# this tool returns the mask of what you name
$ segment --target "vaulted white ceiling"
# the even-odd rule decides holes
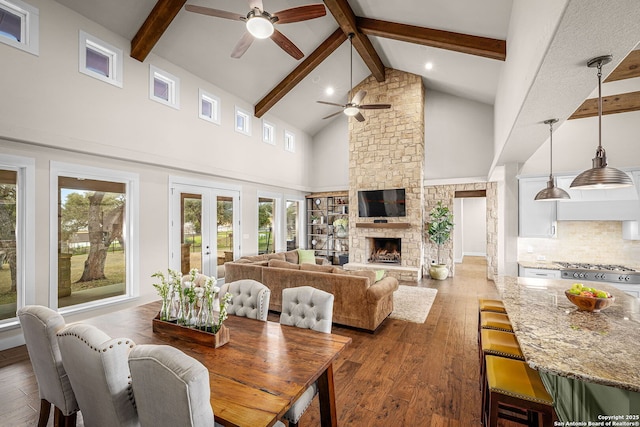
[[[230,53],[244,31],[244,23],[195,14],[182,9],[151,51],[254,105],[266,95],[299,64],[270,40],[256,40],[240,59],[231,58]],[[494,103],[498,81],[504,62],[466,54],[371,36],[370,40],[386,66],[423,76],[426,87],[489,104]],[[507,36],[512,0],[406,0],[393,2],[386,0],[349,0],[349,4],[357,16],[504,40]],[[317,100],[345,103],[349,87],[349,44],[347,40],[268,112],[299,127],[312,135],[328,123],[321,118],[337,110],[333,107],[317,104]],[[157,0],[56,0],[130,41],[153,8]],[[290,39],[308,56],[339,26],[328,10],[327,15],[317,19],[278,26],[279,30]],[[249,10],[246,0],[190,0],[186,3],[246,14]],[[272,12],[312,3],[318,0],[264,0],[265,10]],[[354,51],[354,85],[371,73]],[[333,96],[324,95],[327,85],[336,89]],[[433,62],[433,69],[428,72],[425,68],[426,62]]]

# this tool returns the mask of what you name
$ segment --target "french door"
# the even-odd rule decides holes
[[[232,189],[218,188],[207,183],[198,184],[175,182],[170,185],[171,208],[170,229],[170,267],[186,274],[193,268],[206,275],[218,277],[217,271],[219,266],[234,259],[240,253],[239,190]]]

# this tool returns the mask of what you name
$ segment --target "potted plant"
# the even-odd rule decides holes
[[[448,207],[443,205],[440,200],[435,207],[430,212],[430,221],[427,230],[430,240],[437,245],[437,256],[436,263],[431,265],[429,269],[429,273],[432,278],[439,280],[443,280],[447,278],[449,274],[449,270],[447,264],[443,264],[440,257],[441,247],[450,239],[453,228],[453,216]]]

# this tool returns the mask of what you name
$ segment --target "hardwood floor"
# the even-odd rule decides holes
[[[486,266],[484,258],[465,257],[465,262],[456,266],[456,277],[441,281],[424,279],[419,283],[402,283],[408,285],[437,288],[438,293],[425,323],[417,324],[387,318],[375,334],[334,326],[333,333],[350,336],[353,341],[334,366],[334,370],[339,424],[343,426],[443,426],[459,427],[480,426],[480,413],[481,399],[478,382],[479,372],[477,341],[477,298],[482,297],[495,297],[497,293],[493,282],[486,280]],[[0,425],[23,426],[36,426],[39,403],[37,385],[24,347],[0,352],[0,415]],[[318,403],[316,398],[300,421],[302,427],[320,426]],[[278,316],[270,313],[270,320],[278,320]],[[79,415],[78,425],[83,425]],[[52,415],[48,425],[52,425]]]

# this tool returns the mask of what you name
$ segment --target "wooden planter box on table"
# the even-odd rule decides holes
[[[159,313],[152,321],[152,328],[154,333],[158,334],[161,338],[166,337],[179,339],[183,341],[190,342],[217,348],[225,344],[229,341],[229,329],[223,324],[220,330],[215,334],[206,331],[179,325],[174,322],[160,320]]]

